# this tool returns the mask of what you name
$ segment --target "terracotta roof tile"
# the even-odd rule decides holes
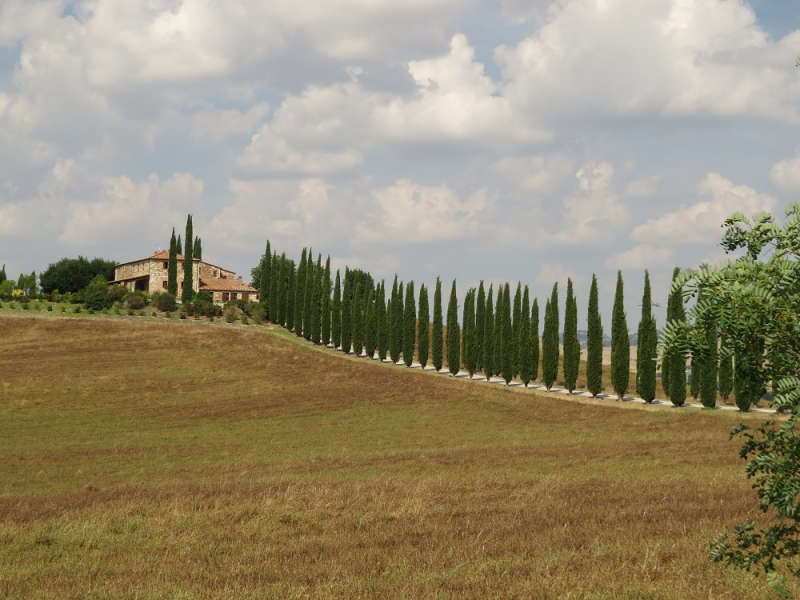
[[[213,278],[209,279],[201,279],[199,285],[199,290],[211,292],[214,291],[239,292],[258,293],[258,290],[246,283],[240,279],[228,279]]]

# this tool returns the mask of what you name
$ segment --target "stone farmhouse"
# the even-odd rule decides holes
[[[256,301],[259,297],[258,290],[243,281],[241,276],[237,278],[234,272],[201,260],[194,257],[192,279],[194,292],[206,292],[210,294],[214,302],[222,303],[232,300],[241,299],[247,301]],[[131,290],[141,290],[149,293],[166,291],[168,282],[168,269],[169,251],[159,251],[148,257],[116,265],[114,281],[108,283],[122,285]],[[184,269],[184,258],[180,253],[177,257],[177,266],[178,298],[183,287]]]

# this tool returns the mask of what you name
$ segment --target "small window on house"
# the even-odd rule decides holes
[[[166,262],[163,262],[163,269],[167,270],[168,268],[168,262],[164,261]]]
[[[237,299],[237,293],[232,293],[232,299],[235,300]]]
[[[223,301],[225,302],[229,301],[230,297],[230,294],[227,292],[223,292]]]
[[[168,289],[168,283],[167,281],[163,281],[162,284],[162,288],[164,289]]]

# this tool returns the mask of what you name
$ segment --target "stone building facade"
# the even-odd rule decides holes
[[[230,300],[241,299],[248,301],[256,301],[259,297],[258,290],[243,281],[242,277],[237,278],[234,272],[195,258],[192,267],[192,279],[194,292],[208,292],[215,302],[226,302]],[[150,293],[167,291],[169,251],[159,251],[152,255],[141,259],[115,265],[115,280],[108,283],[122,285],[132,290],[140,290]],[[180,298],[184,277],[184,257],[179,254],[177,258],[177,267],[178,297]]]

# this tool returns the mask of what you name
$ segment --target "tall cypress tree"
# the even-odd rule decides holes
[[[271,262],[272,256],[269,239],[266,245],[265,252],[262,259],[259,283],[259,300],[264,307],[266,307],[267,313],[267,317],[271,320],[269,313],[269,297],[271,278],[271,272],[272,264]]]
[[[321,262],[321,255],[320,253],[314,271],[312,284],[310,326],[311,330],[308,339],[316,344],[320,344],[321,328],[322,304],[322,281],[324,274]]]
[[[179,232],[177,239],[176,246],[178,253],[182,252],[183,248],[183,243],[182,245],[181,236]]]
[[[646,270],[642,303],[642,313],[637,336],[637,358],[636,393],[649,404],[655,397],[656,381],[657,336],[654,316],[652,314],[651,288],[648,270]]]
[[[352,346],[352,306],[354,294],[352,288],[353,278],[349,276],[351,274],[346,270],[342,294],[342,312],[341,341],[342,351],[346,354],[350,353]]]
[[[377,291],[375,321],[376,319],[377,341],[377,347],[378,355],[381,361],[386,359],[388,347],[388,330],[387,313],[385,297],[385,281],[381,281],[378,287]]]
[[[534,298],[531,313],[531,380],[534,381],[538,378],[539,373],[540,351],[539,324],[539,313],[538,298]]]
[[[624,307],[624,286],[621,271],[618,271],[617,283],[612,316],[611,378],[613,387],[618,396],[618,400],[623,400],[629,384],[630,364],[630,342]]]
[[[297,271],[295,279],[294,308],[294,316],[293,321],[295,334],[299,337],[303,335],[303,313],[305,293],[305,278],[307,270],[307,249],[303,248],[299,265]]]
[[[716,407],[717,391],[718,365],[717,332],[715,327],[707,333],[706,342],[708,347],[707,353],[702,360],[702,370],[700,374],[701,381],[700,390],[700,396],[703,406],[707,408],[712,408]],[[696,376],[693,371],[693,378]]]
[[[197,260],[202,260],[202,243],[200,237],[196,237],[194,240],[193,249],[193,257],[199,259]]]
[[[458,322],[458,306],[456,286],[456,280],[453,281],[448,307],[447,318],[447,351],[448,367],[451,374],[456,375],[460,369],[460,330]]]
[[[168,263],[168,284],[167,289],[168,293],[175,295],[177,294],[177,255],[179,252],[176,239],[175,230],[173,226],[170,244]]]
[[[495,320],[493,310],[493,287],[491,283],[490,285],[485,304],[485,318],[483,352],[483,371],[486,376],[487,382],[491,382],[491,377],[496,374],[496,369],[494,359],[494,330]]]
[[[704,370],[703,357],[697,352],[692,352],[690,359],[689,392],[693,399],[697,400],[700,393],[701,382],[702,378],[700,374]]]
[[[395,276],[392,290],[389,320],[390,333],[389,340],[389,355],[393,363],[397,363],[400,359],[400,355],[402,348],[402,314],[403,308],[402,301],[400,296],[402,283],[398,284],[398,279],[396,274]]]
[[[468,373],[471,379],[475,373],[474,348],[474,335],[476,326],[475,321],[475,300],[476,290],[472,287],[467,293],[463,307],[462,328],[462,338],[461,342],[462,346],[461,353],[464,366]]]
[[[321,343],[326,346],[330,344],[331,338],[331,279],[330,258],[328,255],[322,280],[321,326]]]
[[[341,345],[342,317],[342,293],[341,286],[340,271],[337,270],[334,288],[334,293],[332,302],[331,319],[331,339],[333,347],[338,349]]]
[[[434,310],[432,332],[432,362],[437,372],[440,372],[443,366],[443,316],[441,282],[438,276],[434,294]]]
[[[551,389],[553,384],[556,380],[558,372],[559,346],[559,319],[557,282],[556,282],[545,308],[544,327],[542,345],[542,378],[548,393]]]
[[[504,341],[503,320],[503,311],[504,303],[503,296],[505,287],[501,284],[498,286],[494,317],[494,332],[493,362],[493,369],[496,375],[502,375],[502,350]]]
[[[686,397],[686,359],[683,353],[678,348],[673,348],[668,354],[667,358],[668,366],[668,390],[669,398],[674,406],[681,406],[685,403]],[[676,289],[671,295],[668,310],[668,319],[677,323],[684,323],[686,319],[685,311],[682,298],[682,290]],[[680,273],[680,269],[676,267],[673,277],[673,281]]]
[[[286,259],[285,264],[285,270],[287,277],[283,294],[284,298],[284,311],[286,323],[286,329],[290,331],[294,331],[295,305],[295,295],[297,283],[297,268],[293,260]]]
[[[362,283],[354,280],[355,288],[351,304],[352,341],[354,354],[358,356],[362,355],[365,329],[364,318],[364,311],[363,313],[364,304],[362,299],[363,293]]]
[[[730,395],[733,389],[733,354],[725,347],[724,340],[720,351],[720,355],[718,377],[719,393],[722,398],[724,403],[727,404]]]
[[[377,326],[375,318],[376,313],[375,308],[376,304],[375,299],[377,293],[377,289],[374,291],[371,289],[365,299],[365,305],[364,309],[365,317],[365,349],[366,355],[370,360],[374,358],[377,342]]]
[[[407,284],[403,320],[403,355],[405,366],[410,367],[413,362],[416,338],[416,323],[417,319],[413,280]]]
[[[269,318],[271,322],[276,324],[280,323],[279,297],[279,274],[282,275],[283,265],[279,262],[275,253],[273,253],[268,292],[267,298],[269,307]]]
[[[577,302],[574,293],[571,278],[568,278],[563,339],[563,368],[565,387],[571,395],[576,387],[580,361],[580,343],[578,339],[577,326]]]
[[[594,273],[590,291],[587,321],[588,328],[587,333],[587,388],[595,398],[603,390],[602,377],[603,337],[603,331],[599,306],[597,280]]]
[[[513,339],[512,343],[513,351],[513,373],[515,377],[520,373],[521,362],[522,328],[520,327],[521,319],[522,297],[521,282],[518,283],[514,298],[513,310],[512,333]],[[529,333],[526,331],[526,335]]]
[[[418,327],[418,360],[424,370],[428,363],[430,348],[430,319],[428,293],[425,284],[420,285],[419,304]]]
[[[185,241],[184,264],[183,286],[181,296],[181,302],[186,303],[191,302],[194,294],[193,285],[193,242],[192,237],[193,233],[192,224],[192,214],[187,217]]]
[[[303,294],[302,322],[303,326],[302,336],[307,340],[310,340],[312,335],[312,305],[314,272],[315,272],[312,249],[309,249],[306,266],[305,281],[305,288]]]
[[[476,309],[475,332],[474,340],[475,368],[476,372],[483,370],[484,339],[485,333],[485,306],[486,302],[484,285],[482,279],[479,284],[476,302]]]
[[[514,376],[515,346],[514,332],[512,320],[512,310],[510,288],[508,283],[506,283],[503,292],[502,321],[502,337],[500,361],[501,370],[501,374],[507,385],[509,385]]]
[[[522,332],[520,339],[520,378],[526,388],[531,380],[532,368],[531,361],[532,343],[531,320],[531,311],[528,286],[526,285],[524,289],[521,311],[521,320],[520,325]]]

